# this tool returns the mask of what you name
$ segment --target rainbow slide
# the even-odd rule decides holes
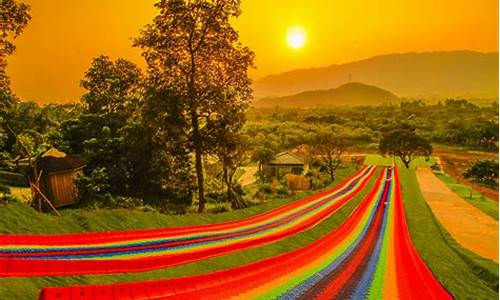
[[[246,265],[208,274],[165,280],[108,285],[43,288],[39,300],[66,299],[427,299],[445,300],[453,298],[433,275],[419,255],[411,240],[403,207],[397,168],[385,168],[378,178],[374,187],[344,223],[327,235],[302,248]]]
[[[376,172],[376,166],[366,166],[335,188],[306,198],[257,216],[232,222],[197,226],[136,231],[61,235],[0,235],[0,277],[39,276],[64,276],[88,274],[102,274],[132,272],[139,272],[192,262],[274,242],[288,237],[311,228],[332,215],[362,191]]]

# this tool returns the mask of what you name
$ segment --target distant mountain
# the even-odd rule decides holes
[[[468,51],[454,51],[452,52],[413,53],[384,55],[350,63],[321,68],[307,69],[301,69],[267,77],[257,81],[253,85],[255,98],[272,97],[289,95],[312,90],[321,90],[335,88],[350,81],[361,82],[390,90],[402,97],[420,97],[424,98],[453,97],[498,98],[498,53],[483,53]]]
[[[334,89],[325,90],[309,91],[290,96],[271,98],[265,98],[254,103],[254,107],[274,107],[278,106],[283,107],[320,107],[343,106],[350,106],[373,105],[387,104],[399,102],[399,98],[392,93],[383,89],[361,83],[349,83]]]

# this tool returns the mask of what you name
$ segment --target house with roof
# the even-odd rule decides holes
[[[263,167],[263,171],[266,177],[273,178],[271,177],[281,178],[286,175],[289,174],[301,175],[306,173],[308,169],[308,166],[303,158],[293,153],[289,152],[281,152],[274,157],[274,159],[267,163]]]

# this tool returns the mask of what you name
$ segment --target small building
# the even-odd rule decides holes
[[[85,163],[81,160],[73,156],[61,152],[54,148],[52,148],[39,157],[36,161],[38,172],[42,171],[41,176],[40,185],[42,191],[49,199],[56,208],[62,207],[75,204],[78,200],[77,189],[74,183],[74,181],[81,172],[85,166]]]
[[[263,171],[267,176],[280,178],[288,174],[303,175],[307,170],[307,165],[301,157],[292,153],[288,152],[283,152],[276,155],[274,159],[268,163],[264,165]]]

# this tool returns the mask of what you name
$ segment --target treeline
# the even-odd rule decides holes
[[[489,151],[494,151],[498,149],[498,103],[493,103],[489,106],[479,106],[462,99],[450,99],[434,104],[427,104],[422,101],[403,102],[399,105],[389,106],[344,107],[330,109],[253,109],[247,114],[248,121],[244,129],[256,144],[263,140],[278,150],[293,148],[306,142],[319,130],[330,130],[337,135],[348,138],[352,144],[362,148],[368,147],[375,149],[384,133],[404,125],[414,128],[417,134],[433,143]]]

